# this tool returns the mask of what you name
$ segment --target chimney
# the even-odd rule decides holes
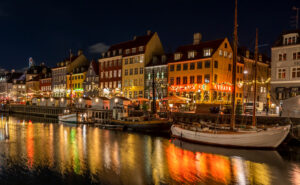
[[[151,30],[147,30],[147,35],[149,36],[151,34]]]
[[[202,38],[202,37],[201,33],[194,33],[193,38],[194,36],[193,44],[195,45],[200,44],[200,42]]]
[[[137,36],[135,36],[134,35],[133,40],[136,40]]]
[[[83,51],[82,50],[78,50],[77,56],[78,55],[79,56],[83,54]]]

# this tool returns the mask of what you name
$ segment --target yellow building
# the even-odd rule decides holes
[[[232,76],[233,54],[232,48],[227,38],[202,42],[200,33],[194,33],[194,40],[193,44],[182,46],[178,48],[174,54],[174,58],[168,64],[168,79],[169,86],[168,91],[170,95],[175,94],[179,96],[190,98],[190,102],[199,104],[203,103],[208,104],[223,104],[230,103],[232,91]],[[238,99],[242,99],[242,95],[238,94],[238,93],[242,93],[241,87],[237,87],[237,94]],[[237,73],[237,80],[243,79],[243,73]],[[237,67],[243,68],[242,64],[237,64]],[[239,68],[239,72],[244,70]]]
[[[71,92],[73,92],[73,97],[82,97],[84,92],[83,84],[85,80],[87,71],[87,67],[85,66],[86,67],[75,68],[72,73],[68,74],[67,77],[67,86],[68,88],[67,93],[67,97],[70,97]]]
[[[164,53],[163,47],[157,33],[153,33],[149,30],[146,35],[140,36],[135,36],[131,41],[124,42],[111,46],[109,50],[107,55],[114,55],[114,53],[118,53],[122,55],[121,59],[122,61],[122,92],[125,97],[132,98],[144,97],[144,71],[145,66],[149,63],[153,55],[160,55]],[[115,77],[112,72],[109,71],[105,72],[104,70],[103,75],[100,72],[101,78],[107,79],[102,86],[100,82],[100,87],[106,88],[110,88],[114,87],[113,84],[109,86],[111,79],[117,78],[115,74]]]

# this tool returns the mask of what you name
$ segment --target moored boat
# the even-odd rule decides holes
[[[111,120],[112,124],[125,126],[124,127],[124,129],[130,129],[138,131],[149,132],[155,131],[158,132],[169,132],[171,127],[171,122],[170,124],[168,120],[159,119],[145,120],[144,121],[143,117],[127,117],[120,120]]]
[[[218,130],[202,129],[195,127],[191,127],[184,125],[172,125],[171,130],[173,136],[181,139],[199,143],[215,145],[222,146],[236,147],[247,148],[266,148],[272,149],[276,148],[281,144],[288,134],[290,130],[290,125],[284,126],[272,127],[264,129],[260,129],[246,130],[242,129],[234,131],[222,130]]]

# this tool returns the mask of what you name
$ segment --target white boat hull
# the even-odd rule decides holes
[[[290,125],[286,126],[282,126],[270,128],[266,130],[259,131],[239,132],[232,134],[227,133],[225,134],[215,133],[211,133],[198,131],[194,131],[182,128],[177,125],[172,125],[171,130],[173,136],[189,141],[215,145],[224,146],[238,147],[247,148],[277,148],[281,144],[288,134],[290,130]]]
[[[76,123],[78,122],[77,115],[78,114],[74,113],[72,114],[68,114],[60,115],[58,116],[58,120],[61,122],[72,123]]]

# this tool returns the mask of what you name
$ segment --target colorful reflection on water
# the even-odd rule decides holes
[[[165,138],[133,133],[105,130],[88,126],[71,126],[59,124],[35,123],[11,117],[2,117],[0,124],[0,181],[9,184],[12,179],[17,183],[22,183],[22,179],[18,180],[12,178],[20,175],[29,180],[28,184],[38,184],[42,181],[50,179],[48,184],[52,184],[51,179],[55,179],[54,185],[67,183],[78,184],[100,183],[105,184],[242,184],[261,184],[265,185],[276,184],[300,184],[300,167],[299,162],[286,162],[276,151],[268,151],[264,152],[233,150],[201,146],[178,141],[172,141]],[[44,179],[36,181],[31,178],[40,178],[42,175]],[[254,160],[259,157],[259,161]]]

